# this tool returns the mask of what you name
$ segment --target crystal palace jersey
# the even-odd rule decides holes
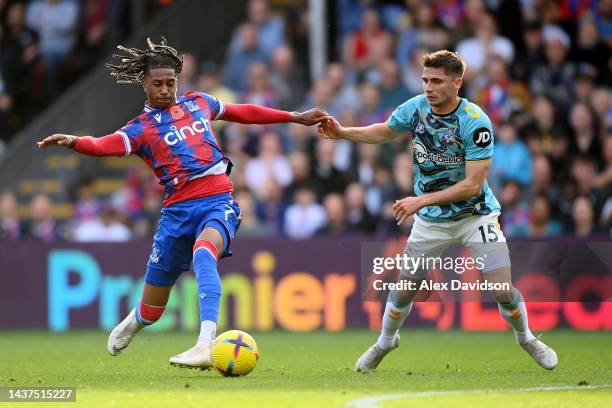
[[[126,155],[136,154],[152,168],[165,190],[164,206],[188,199],[232,191],[232,185],[228,175],[232,164],[219,147],[211,128],[211,122],[224,114],[224,103],[209,95],[198,92],[188,92],[179,98],[176,103],[165,109],[155,109],[145,106],[143,113],[115,133],[122,134],[126,149]]]
[[[465,178],[465,162],[492,158],[494,141],[492,126],[488,116],[476,105],[463,98],[453,112],[443,115],[433,113],[425,95],[419,95],[405,102],[394,111],[387,122],[390,127],[399,132],[412,132],[414,149],[413,154],[414,190],[417,195],[443,190],[457,183]],[[500,212],[500,205],[485,180],[480,194],[467,200],[444,205],[424,207],[417,214],[427,221],[436,222],[455,221],[471,215],[485,215]]]

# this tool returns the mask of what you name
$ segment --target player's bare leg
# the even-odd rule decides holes
[[[521,294],[511,283],[511,271],[510,267],[502,267],[486,273],[486,278],[489,282],[500,283],[510,283],[510,291],[493,291],[493,295],[497,300],[500,313],[505,320],[510,324],[514,331],[519,344],[539,365],[546,369],[551,370],[555,368],[558,362],[557,356],[554,350],[549,347],[532,334],[528,326],[528,316],[524,300]]]
[[[370,372],[377,368],[380,363],[387,354],[399,346],[400,338],[399,333],[399,329],[409,314],[412,307],[412,301],[417,292],[416,290],[408,290],[398,291],[396,290],[389,293],[383,317],[382,328],[378,341],[359,357],[356,364],[355,370],[359,372]],[[421,280],[415,279],[409,279],[402,277],[399,281],[414,282],[415,288],[420,284]]]
[[[156,286],[145,283],[142,298],[140,304],[136,308],[132,309],[128,316],[113,329],[108,338],[107,349],[111,355],[116,356],[122,352],[130,343],[136,334],[145,326],[153,323],[161,317],[167,303],[172,287],[173,286],[166,287]]]
[[[181,367],[206,369],[212,366],[212,346],[214,342],[215,336],[219,302],[221,291],[217,269],[218,250],[222,252],[224,247],[224,239],[216,228],[206,227],[199,236],[194,247],[194,271],[198,280],[198,288],[201,313],[201,330],[196,345],[186,351],[170,358],[170,364]],[[209,302],[206,313],[214,317],[214,321],[202,317],[202,302]],[[207,270],[199,270],[203,267]]]

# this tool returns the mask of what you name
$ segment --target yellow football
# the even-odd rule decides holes
[[[225,376],[242,376],[251,372],[255,367],[259,359],[259,353],[257,345],[252,336],[245,332],[237,330],[229,330],[217,336],[212,349],[213,365],[218,372]]]

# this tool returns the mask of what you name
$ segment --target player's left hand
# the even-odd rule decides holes
[[[295,112],[293,122],[301,124],[308,126],[314,125],[322,122],[326,116],[330,116],[326,111],[322,109],[317,107],[304,112]]]
[[[394,212],[394,216],[397,222],[397,225],[400,225],[413,215],[419,211],[422,206],[419,197],[407,197],[403,199],[396,201],[393,207]]]

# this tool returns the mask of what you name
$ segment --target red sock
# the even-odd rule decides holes
[[[136,317],[137,321],[145,325],[150,325],[154,323],[159,320],[165,310],[166,306],[154,306],[145,304],[141,301],[139,306],[136,311]]]

